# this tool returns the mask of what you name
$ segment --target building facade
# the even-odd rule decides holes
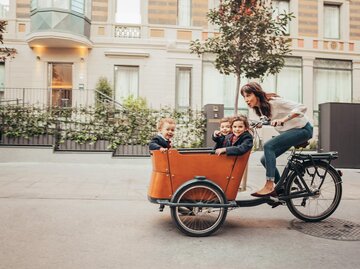
[[[0,19],[8,20],[7,31],[4,37],[5,46],[17,49],[18,53],[15,58],[0,63],[0,97],[6,101],[6,93],[13,89],[53,89],[51,98],[45,98],[42,102],[56,102],[60,97],[56,89],[70,92],[76,89],[94,89],[100,77],[106,77],[114,88],[114,99],[120,102],[125,97],[131,95],[144,97],[152,107],[169,106],[180,108],[192,107],[200,108],[209,103],[224,104],[226,114],[231,114],[234,101],[235,77],[222,75],[214,68],[211,58],[197,56],[189,53],[189,41],[196,39],[204,40],[216,33],[216,29],[206,21],[206,11],[219,5],[219,0],[43,0],[0,0]],[[292,42],[292,55],[286,58],[286,65],[278,75],[266,78],[262,84],[265,90],[274,91],[287,98],[304,103],[308,108],[308,114],[317,125],[318,104],[325,102],[360,102],[360,0],[273,0],[273,6],[277,13],[285,10],[293,13],[295,17],[288,26],[288,32]],[[246,110],[246,105],[240,99],[240,109]],[[68,102],[74,102],[77,97],[73,94]]]

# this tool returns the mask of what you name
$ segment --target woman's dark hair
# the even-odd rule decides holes
[[[244,85],[241,89],[241,94],[244,98],[245,94],[245,93],[249,94],[253,93],[259,100],[260,105],[259,107],[255,107],[253,108],[258,116],[262,116],[263,115],[269,118],[271,118],[271,107],[269,101],[271,99],[274,97],[278,97],[279,96],[274,93],[265,93],[259,84],[255,82],[251,82]]]

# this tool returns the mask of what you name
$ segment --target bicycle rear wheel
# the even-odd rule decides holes
[[[294,216],[302,220],[309,222],[313,222],[320,221],[330,216],[337,208],[340,202],[342,194],[341,178],[335,169],[331,165],[327,170],[328,164],[325,162],[319,161],[314,164],[309,162],[303,164],[305,172],[303,178],[311,191],[315,191],[318,193],[314,196],[308,197],[294,198],[288,201],[287,202],[287,206]],[[285,190],[287,195],[293,194],[306,191],[303,184],[295,172],[287,182]]]
[[[227,213],[227,208],[223,207],[214,207],[210,206],[199,207],[197,206],[192,207],[188,206],[177,206],[171,208],[171,215],[173,220],[180,231],[189,236],[201,237],[210,235],[219,229],[225,220]],[[211,184],[207,182],[195,182],[186,186],[180,191],[176,195],[172,201],[175,203],[200,204],[224,204],[226,200],[221,192]]]

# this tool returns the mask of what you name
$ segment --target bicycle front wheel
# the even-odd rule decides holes
[[[171,208],[171,215],[179,230],[185,234],[190,236],[201,237],[210,235],[219,229],[225,220],[227,213],[227,208],[223,207],[216,207],[209,205],[212,204],[224,204],[226,201],[224,197],[220,191],[209,183],[205,182],[195,182],[183,188],[184,189],[177,193],[173,200],[176,203],[181,203],[194,204],[194,207],[188,206],[177,206]],[[209,204],[208,206],[198,207],[197,204]]]
[[[337,172],[332,166],[328,167],[328,163],[320,161],[321,162],[309,163],[304,163],[304,174],[303,178],[310,190],[316,193],[316,195],[308,197],[294,198],[287,201],[287,206],[294,216],[302,220],[309,222],[315,222],[320,221],[330,216],[337,208],[340,202],[342,194],[341,178]],[[295,172],[287,182],[285,190],[287,195],[291,195],[297,193],[305,193],[306,191],[304,185],[297,174]]]

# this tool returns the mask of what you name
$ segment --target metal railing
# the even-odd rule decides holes
[[[25,105],[33,105],[41,107],[48,106],[66,107],[93,106],[100,102],[101,103],[111,104],[120,109],[122,107],[120,103],[115,100],[111,97],[104,94],[94,89],[73,89],[51,88],[3,88],[0,94],[0,105],[4,104]]]
[[[141,38],[141,27],[139,26],[133,26],[119,25],[115,25],[114,28],[114,37],[119,38]]]

